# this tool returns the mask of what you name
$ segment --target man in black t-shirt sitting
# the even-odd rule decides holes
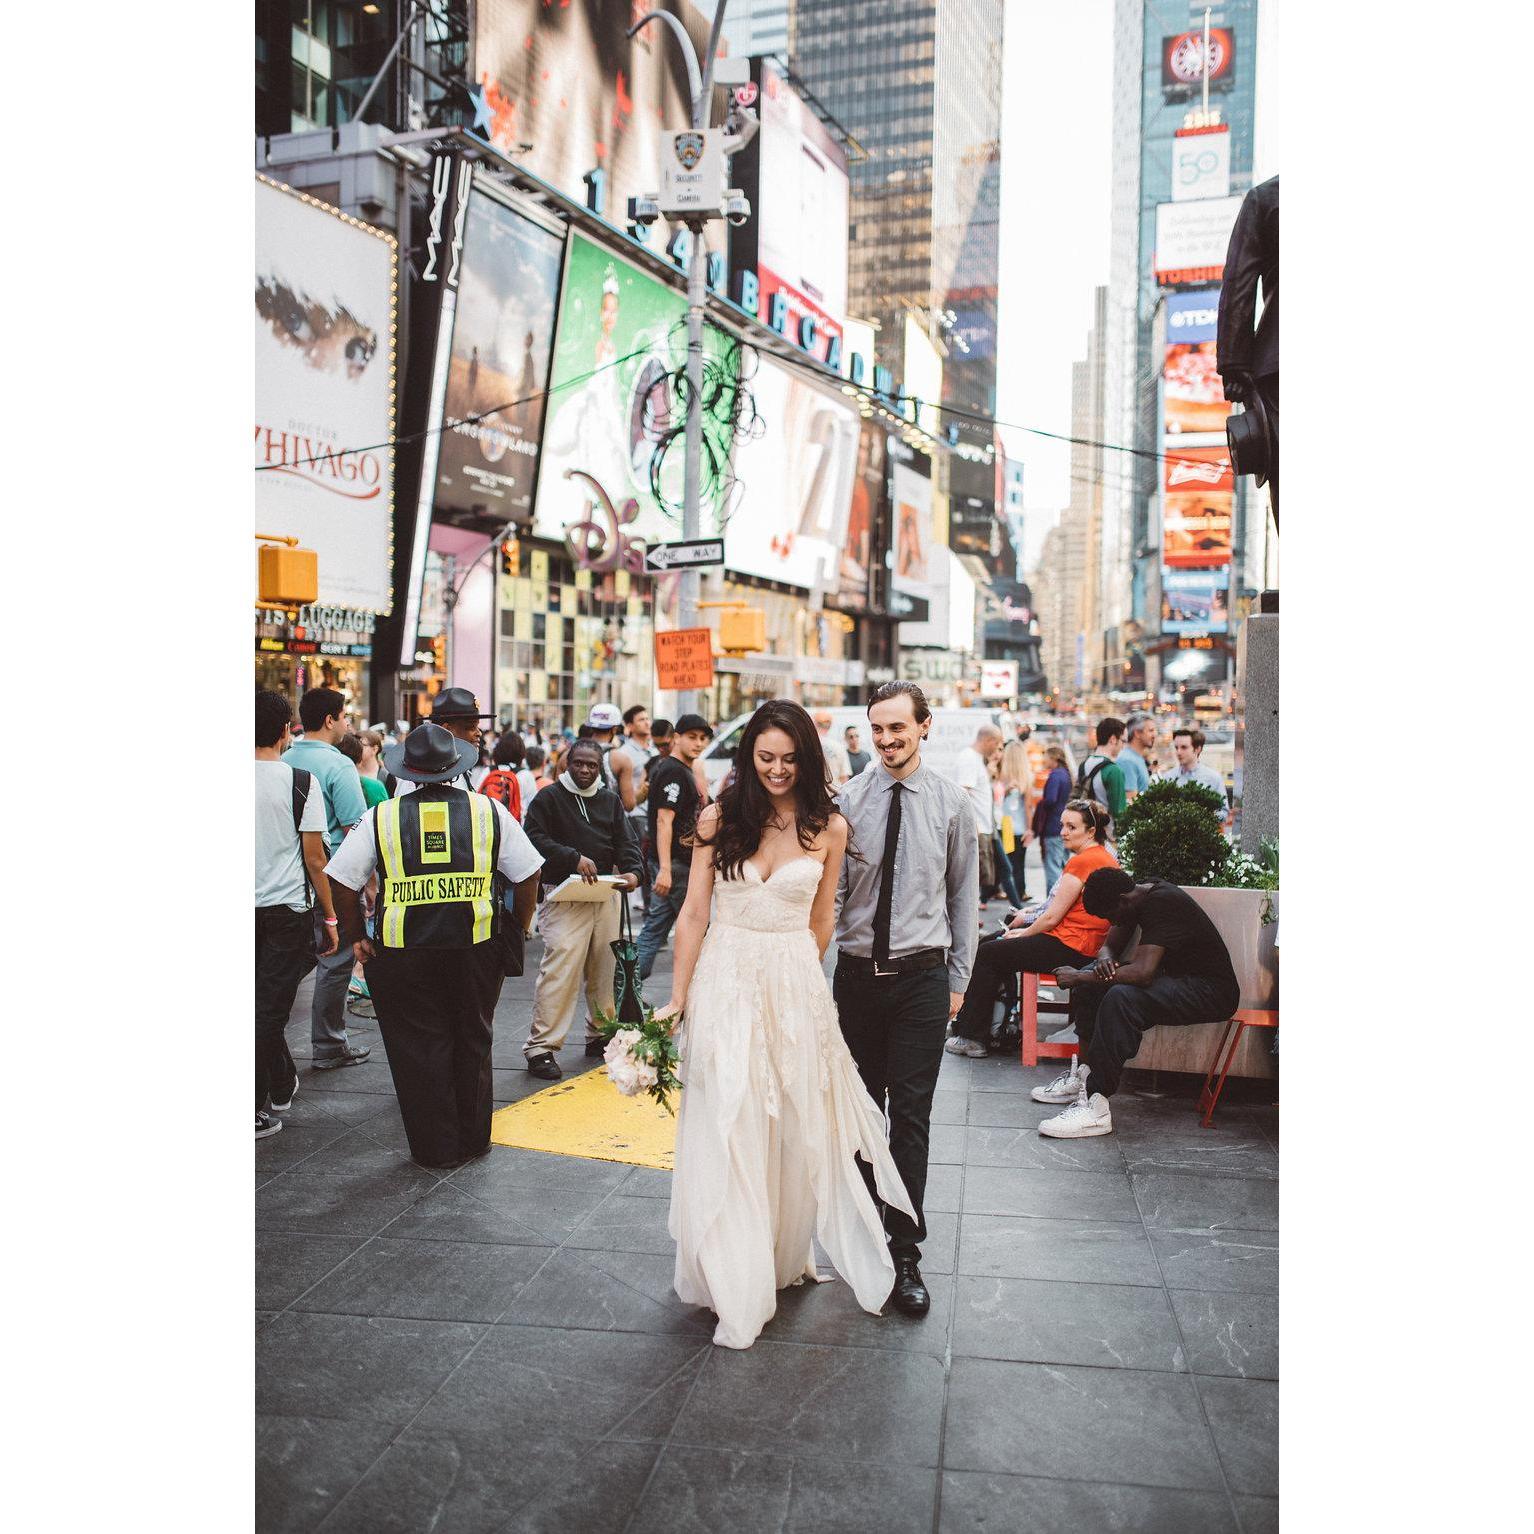
[[[671,754],[653,761],[648,770],[647,811],[652,873],[651,903],[637,943],[641,979],[649,978],[658,952],[679,915],[687,893],[692,851],[686,840],[694,830],[702,802],[693,765],[714,734],[702,716],[688,712],[676,721]]]
[[[1121,868],[1105,866],[1088,875],[1081,898],[1088,914],[1114,923],[1095,962],[1086,968],[1057,970],[1057,982],[1071,991],[1070,1019],[1081,1041],[1086,1063],[1076,1068],[1076,1099],[1063,1113],[1040,1124],[1040,1134],[1056,1138],[1076,1138],[1112,1133],[1109,1100],[1119,1085],[1122,1068],[1138,1051],[1144,1031],[1150,1027],[1228,1021],[1239,1006],[1239,987],[1226,945],[1207,913],[1180,887],[1158,879],[1138,884]],[[1138,927],[1139,939],[1133,959],[1121,963],[1113,957],[1126,951]]]

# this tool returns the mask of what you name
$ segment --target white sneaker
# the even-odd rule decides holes
[[[1089,1099],[1083,1088],[1074,1103],[1059,1115],[1040,1123],[1039,1132],[1045,1136],[1055,1138],[1079,1138],[1104,1135],[1112,1132],[1111,1112],[1108,1101],[1101,1093],[1093,1093]]]
[[[959,1035],[955,1035],[947,1040],[944,1047],[947,1052],[972,1058],[986,1058],[991,1053],[986,1045]]]
[[[1069,1069],[1058,1076],[1047,1085],[1033,1088],[1030,1095],[1033,1101],[1048,1104],[1067,1104],[1075,1102],[1080,1096],[1086,1073],[1079,1070],[1077,1056],[1073,1053]]]

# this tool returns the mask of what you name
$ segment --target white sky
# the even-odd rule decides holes
[[[1042,0],[1007,0],[1005,15],[997,416],[1003,420],[1068,434],[1070,427],[1070,367],[1085,354],[1094,288],[1108,279],[1111,183],[1112,0],[1076,0],[1068,9]],[[1002,428],[1009,457],[1023,458],[1028,563],[1069,498],[1069,446]]]

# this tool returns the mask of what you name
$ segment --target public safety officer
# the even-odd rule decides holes
[[[414,728],[403,743],[383,747],[382,756],[391,773],[417,786],[414,791],[370,808],[327,866],[341,931],[366,971],[412,1155],[421,1166],[452,1167],[488,1151],[492,1108],[492,1016],[503,976],[503,948],[496,939],[498,920],[531,921],[542,859],[504,805],[450,785],[476,760],[477,748],[430,721]],[[376,868],[380,877],[372,939],[364,933],[359,894]],[[515,888],[513,912],[504,915],[497,872]]]

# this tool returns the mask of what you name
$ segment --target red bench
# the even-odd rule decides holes
[[[1039,987],[1056,985],[1054,973],[1022,972],[1019,977],[1020,1058],[1022,1066],[1033,1067],[1042,1059],[1068,1059],[1082,1052],[1079,1042],[1056,1042],[1038,1039],[1038,1020],[1040,1011],[1068,1015],[1069,1001],[1039,1001]],[[1278,1028],[1277,1010],[1240,1009],[1226,1024],[1203,1084],[1197,1106],[1202,1127],[1209,1126],[1244,1031],[1247,1027]]]

